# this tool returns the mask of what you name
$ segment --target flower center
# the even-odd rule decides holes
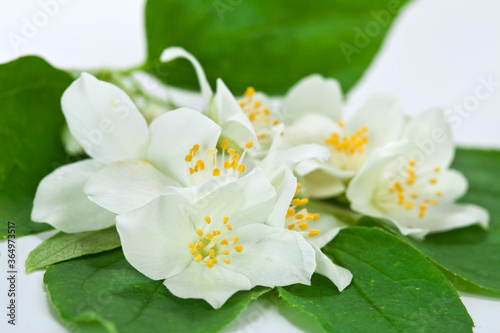
[[[251,122],[259,140],[264,146],[272,141],[272,128],[281,122],[273,117],[272,116],[270,110],[266,107],[265,107],[261,101],[256,100],[255,89],[251,87],[248,87],[245,92],[243,97],[239,101],[240,106],[245,114]]]
[[[223,231],[210,227],[212,221],[210,217],[206,216],[204,220],[207,225],[204,230],[200,229],[196,230],[196,235],[193,242],[188,243],[188,250],[193,257],[193,260],[210,268],[219,263],[222,262],[228,265],[232,262],[228,259],[224,259],[227,255],[243,252],[243,248],[241,245],[237,245],[238,241],[238,237],[231,237],[232,226],[228,223],[229,219],[228,217],[223,217]]]
[[[415,172],[416,160],[410,160],[407,168],[405,178],[401,181],[395,181],[389,189],[389,193],[391,194],[398,205],[403,207],[407,210],[417,212],[420,219],[425,217],[427,208],[429,204],[436,205],[440,204],[437,198],[442,196],[442,191],[432,191],[432,196],[420,196],[421,192],[425,191],[427,193],[428,186],[435,186],[438,182],[434,175],[436,173],[440,173],[440,168],[435,168],[432,172],[417,176]]]
[[[297,207],[306,205],[309,199],[305,198],[300,199],[296,197],[302,184],[298,183],[296,192],[287,213],[285,227],[289,230],[300,232],[305,236],[310,237],[314,237],[319,234],[319,230],[310,227],[310,223],[319,219],[320,215],[316,214],[309,213],[306,208],[302,208],[297,212]]]
[[[222,147],[222,154],[218,154],[218,149],[209,149],[203,152],[199,151],[200,147],[197,143],[191,148],[185,159],[189,176],[190,185],[198,184],[204,181],[209,177],[217,177],[223,175],[228,175],[237,179],[245,170],[245,166],[243,163],[244,158],[248,150],[252,148],[254,142],[248,141],[242,154],[238,154],[234,148],[228,148],[228,140],[224,140],[221,145]]]
[[[365,148],[369,141],[367,135],[369,129],[365,126],[358,130],[353,134],[349,134],[344,128],[344,124],[340,121],[338,121],[339,126],[343,129],[343,133],[333,133],[329,138],[325,139],[325,144],[330,149],[331,155],[330,161],[338,168],[348,170],[358,170],[363,165],[365,158]]]

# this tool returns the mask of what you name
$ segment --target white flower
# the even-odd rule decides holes
[[[184,58],[191,62],[196,72],[200,86],[202,98],[202,112],[213,120],[222,127],[222,137],[243,148],[248,141],[254,142],[254,150],[260,150],[259,143],[255,132],[250,122],[243,112],[239,104],[227,87],[221,79],[217,79],[217,90],[214,95],[201,66],[194,56],[183,49],[178,47],[171,47],[164,50],[160,56],[161,62],[168,62],[178,58]]]
[[[394,97],[384,94],[374,96],[350,119],[344,120],[342,114],[342,94],[338,82],[332,79],[326,79],[318,75],[311,75],[301,80],[288,92],[283,101],[280,112],[282,118],[285,124],[284,138],[290,145],[295,146],[307,143],[316,143],[326,146],[331,154],[330,159],[324,163],[316,161],[306,161],[297,168],[296,173],[303,178],[306,194],[313,197],[330,197],[343,193],[348,182],[364,164],[375,149],[393,141],[400,139],[404,125],[404,116],[400,107]]]
[[[489,214],[483,208],[468,204],[458,204],[453,202],[466,193],[467,183],[462,174],[449,168],[453,158],[454,150],[450,128],[441,110],[429,110],[409,123],[405,135],[406,139],[402,142],[389,145],[374,152],[370,159],[350,183],[346,194],[351,203],[352,209],[364,214],[385,219],[398,228],[403,234],[421,238],[430,233],[443,231],[478,223],[485,227],[488,225]]]
[[[248,290],[257,285],[272,287],[300,283],[308,285],[316,266],[314,250],[299,233],[265,224],[276,204],[276,192],[259,168],[239,180],[229,177],[215,178],[194,187],[173,189],[139,209],[117,217],[117,226],[126,258],[135,268],[150,278],[156,280],[165,279],[164,284],[175,295],[182,298],[203,298],[215,308],[221,307],[229,297],[239,290]]]
[[[115,191],[120,193],[122,206],[109,209],[116,212],[135,208],[158,196],[167,185],[187,184],[188,178],[183,160],[186,152],[196,143],[203,149],[215,146],[221,128],[199,112],[185,108],[166,113],[154,120],[149,129],[144,118],[127,95],[114,85],[99,80],[84,72],[81,77],[72,83],[64,93],[61,101],[63,111],[71,133],[91,158],[61,167],[44,178],[39,185],[35,197],[31,220],[38,222],[47,222],[56,228],[68,233],[101,229],[115,224],[115,215],[90,201],[83,190],[89,179],[103,167],[118,168],[122,171],[121,175],[133,179],[132,184],[138,186],[125,187],[117,177]],[[138,202],[137,192],[143,193]],[[102,202],[107,200],[104,192]],[[116,202],[111,200],[111,206]]]

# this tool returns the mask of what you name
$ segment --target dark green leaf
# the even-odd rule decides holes
[[[215,310],[203,300],[181,299],[174,296],[168,291],[161,281],[150,280],[130,266],[123,256],[121,248],[112,251],[60,263],[49,267],[45,275],[44,280],[51,302],[59,316],[68,329],[78,329],[82,332],[121,332],[125,333],[158,332],[215,332],[227,325],[252,301],[269,290],[268,288],[256,288],[252,291],[236,293],[221,309]]]
[[[325,253],[337,263],[351,271],[354,276],[353,282],[341,294],[329,280],[316,274],[311,287],[297,285],[280,289],[280,293],[287,304],[309,314],[320,322],[327,331],[334,332],[415,332],[471,332],[473,323],[452,285],[439,270],[420,253],[400,239],[378,228],[351,227],[341,231],[337,237],[324,249]]]
[[[61,232],[46,240],[31,252],[28,257],[26,263],[26,271],[29,272],[45,268],[50,265],[60,262],[90,254],[98,253],[114,249],[121,246],[120,239],[115,227],[102,230],[69,234]]]
[[[0,65],[0,206],[0,222],[12,221],[16,223],[16,235],[21,236],[35,233],[50,229],[50,225],[31,222],[30,217],[35,191],[40,180],[54,169],[66,162],[66,157],[60,141],[60,135],[64,120],[60,106],[60,99],[63,92],[72,81],[71,77],[64,72],[55,69],[43,60],[36,57],[24,57],[9,63]],[[6,227],[1,227],[0,237],[4,238],[7,234]]]
[[[487,209],[490,214],[490,226],[488,230],[475,226],[428,236],[423,242],[410,239],[406,239],[441,267],[451,274],[452,280],[460,289],[474,292],[473,287],[480,288],[486,291],[500,293],[500,183],[499,179],[500,165],[500,151],[494,151],[463,149],[459,149],[452,167],[462,172],[469,181],[469,191],[461,201],[476,204]]]
[[[170,0],[149,0],[146,7],[146,24],[148,44],[148,71],[169,83],[193,89],[199,88],[193,71],[184,61],[166,65],[159,64],[159,57],[163,49],[170,46],[181,46],[196,56],[205,68],[209,80],[212,84],[220,76],[235,93],[241,93],[248,85],[271,94],[283,93],[299,79],[315,72],[338,79],[346,92],[354,85],[368,66],[379,49],[393,19],[406,0],[326,0],[305,2],[301,0],[256,0],[252,1],[232,0],[198,1]]]

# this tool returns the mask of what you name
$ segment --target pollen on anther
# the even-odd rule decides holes
[[[203,235],[203,231],[201,229],[197,229],[199,230],[196,230],[197,235],[200,237],[204,236]]]
[[[306,230],[308,227],[308,223],[304,222],[300,224],[299,227],[302,231]]]
[[[208,234],[207,233],[206,238],[210,240],[213,239],[213,235],[212,234]]]
[[[295,228],[295,224],[291,224],[288,226],[288,230],[293,230]]]
[[[227,223],[229,218],[228,217],[224,217],[223,220],[223,224],[226,224]]]
[[[298,215],[295,215],[295,219],[300,220],[304,218],[304,215],[300,214],[296,214]]]
[[[214,265],[213,261],[212,260],[208,260],[206,263],[206,265],[208,268],[212,268]]]
[[[203,242],[200,241],[196,246],[197,249],[201,249],[204,245]]]
[[[244,146],[248,149],[252,148],[253,144],[253,143],[254,142],[250,141]]]
[[[226,246],[228,245],[228,243],[227,239],[223,239],[220,243],[221,245]]]
[[[241,164],[237,167],[237,169],[240,174],[244,172],[245,170],[245,165]]]
[[[210,251],[209,249],[209,255],[212,259],[215,255],[215,252],[212,248]]]
[[[229,250],[223,250],[221,253],[224,255],[229,255]]]
[[[200,262],[202,259],[202,257],[199,253],[194,259],[195,261]]]
[[[233,243],[236,244],[237,244],[237,243],[239,239],[238,237],[234,237],[233,239]]]
[[[437,180],[433,178],[433,179],[430,180],[431,185],[432,184],[436,184],[437,182]]]
[[[238,253],[242,252],[243,248],[241,245],[238,245],[234,247],[235,251],[239,252]]]
[[[193,157],[192,155],[186,155],[185,160],[187,162],[191,162]]]
[[[211,218],[208,216],[207,215],[204,219],[207,224],[210,224],[211,222]]]
[[[223,140],[221,144],[221,146],[224,150],[225,149],[228,147],[228,142],[227,140]]]
[[[318,235],[319,234],[319,230],[317,229],[311,229],[308,235],[309,237],[313,237]]]
[[[235,149],[231,148],[226,151],[230,154],[234,154],[235,153]]]
[[[216,167],[213,171],[212,175],[215,176],[220,176],[220,170],[217,168]]]
[[[198,252],[198,250],[197,249],[194,249],[190,250],[190,252],[192,255],[196,255]]]
[[[192,249],[196,247],[195,246],[193,243],[189,243],[188,246],[188,248]]]
[[[231,262],[230,260],[226,259],[224,259],[223,262],[229,265]]]
[[[226,228],[231,231],[232,230],[232,226],[230,224],[226,224]]]

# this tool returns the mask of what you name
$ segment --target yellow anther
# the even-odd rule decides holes
[[[203,235],[203,231],[201,229],[197,229],[199,230],[196,230],[197,235],[200,237],[204,236]]]
[[[245,92],[244,95],[246,97],[247,97],[251,96],[255,94],[255,89],[252,87],[248,87]]]
[[[295,209],[291,208],[289,208],[287,212],[286,218],[290,217],[291,216],[295,215]]]
[[[200,262],[202,259],[202,257],[199,253],[194,259],[195,261]]]
[[[303,198],[302,200],[301,198],[301,204],[299,205],[307,205],[309,201],[307,198]]]
[[[406,209],[411,210],[413,208],[414,204],[411,202],[407,202],[405,206]]]
[[[424,210],[420,210],[419,214],[419,218],[423,218],[425,215],[426,211]]]
[[[411,166],[415,166],[416,165],[416,161],[412,159],[412,160],[409,161],[409,163]]]
[[[296,216],[295,214],[295,219],[300,220],[304,218],[304,215],[302,214],[297,214]]]
[[[212,268],[214,265],[213,261],[212,260],[208,260],[206,263],[206,265],[208,268]]]
[[[204,219],[207,224],[210,224],[211,222],[211,218],[208,216],[207,215]]]
[[[269,116],[271,113],[269,109],[268,108],[264,108],[264,110],[263,111],[266,116]]]
[[[232,156],[232,160],[238,160],[240,156],[240,155],[236,153],[237,154],[235,154]]]
[[[224,259],[223,262],[229,265],[231,262],[230,260],[226,259]]]
[[[194,151],[192,152],[197,152],[198,151],[200,146],[197,144],[195,144],[192,149]]]
[[[442,192],[441,191],[437,191],[436,194],[437,196],[441,197],[442,196]]]
[[[224,217],[223,219],[223,223],[226,224],[227,223],[229,218],[228,217]]]
[[[231,164],[231,168],[236,169],[237,169],[238,165],[237,161],[235,160],[233,160]]]
[[[291,224],[288,226],[288,230],[293,230],[295,228],[295,224]]]
[[[431,185],[432,184],[436,184],[437,183],[437,179],[433,179],[435,178],[431,179],[430,180]]]
[[[189,243],[188,246],[188,248],[192,248],[191,249],[195,248],[195,245],[193,243]]]
[[[316,213],[314,214],[313,215],[313,220],[315,221],[319,220],[320,216],[320,214]]]
[[[231,163],[229,161],[225,161],[224,164],[224,168],[227,169],[231,168]]]
[[[319,230],[317,229],[311,229],[308,235],[309,237],[313,237],[318,235],[319,234]]]
[[[302,231],[303,231],[308,228],[308,223],[304,222],[300,224],[299,227]]]
[[[420,210],[426,210],[427,206],[424,204],[420,204],[422,205],[419,205]]]
[[[213,176],[220,176],[220,170],[217,168],[215,168],[212,173]]]
[[[278,120],[274,120],[273,122],[273,126],[274,124],[275,126],[279,124],[281,122]]]
[[[228,142],[227,140],[223,140],[221,144],[221,146],[224,150],[225,149],[228,147]]]
[[[230,154],[234,154],[235,153],[235,149],[231,148],[226,151]]]
[[[394,185],[395,189],[399,192],[403,192],[404,190],[399,182],[396,182]]]
[[[198,252],[198,250],[197,249],[193,249],[189,251],[192,255],[196,255]]]
[[[254,108],[260,108],[262,106],[262,102],[258,101],[257,100],[254,104]]]
[[[232,230],[232,226],[230,224],[226,224],[226,228],[231,231]]]
[[[248,149],[251,149],[253,145],[253,143],[254,142],[250,141],[244,146]]]
[[[438,167],[437,166],[434,170],[434,172],[438,173],[439,171],[440,173],[440,168]]]
[[[215,252],[212,248],[210,251],[209,249],[209,255],[212,259],[215,255]]]
[[[292,201],[292,205],[295,206],[300,206],[301,204],[301,200],[299,199],[293,199]]]
[[[217,264],[218,261],[217,258],[212,258],[214,259],[211,259],[214,264]]]
[[[185,160],[187,162],[191,162],[193,157],[192,155],[186,155]]]
[[[418,198],[418,195],[414,193],[412,195],[411,193],[411,198],[416,199]]]
[[[338,125],[342,128],[344,128],[345,127],[343,122],[339,120],[338,122],[337,120]]]
[[[229,250],[223,250],[221,253],[224,255],[229,255]]]
[[[239,252],[238,253],[242,252],[243,248],[241,245],[238,245],[234,247],[235,251]]]
[[[435,199],[431,200],[430,203],[432,203],[434,205],[438,205],[439,203],[439,201]]]
[[[245,166],[246,165],[240,164],[237,169],[240,174],[244,172],[245,170]]]
[[[237,244],[237,243],[239,239],[238,237],[234,237],[233,239],[233,243],[236,244]]]
[[[258,134],[257,138],[260,140],[264,139],[266,136],[266,134],[265,133],[262,133]]]
[[[220,243],[221,245],[226,246],[228,245],[228,243],[227,239],[223,239]]]
[[[246,103],[244,102],[240,102],[239,104],[241,108],[245,107]]]
[[[405,196],[403,195],[405,194],[399,193],[398,196],[398,204],[401,205],[404,203]]]
[[[221,234],[220,230],[214,230],[213,235],[214,233],[214,237],[216,235],[220,235]]]
[[[200,241],[200,242],[197,243],[196,247],[197,249],[201,249],[204,245],[204,243]]]
[[[206,237],[206,239],[210,239],[209,240],[213,239],[214,236],[211,234],[207,234]]]
[[[189,170],[190,174],[194,174],[195,172],[195,170],[194,169],[190,167]]]

